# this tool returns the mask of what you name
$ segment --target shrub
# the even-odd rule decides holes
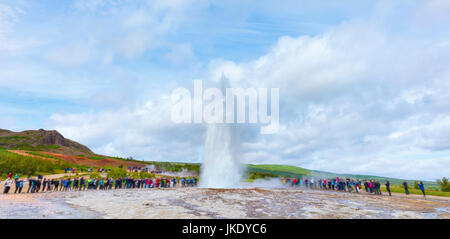
[[[150,178],[154,178],[155,176],[155,174],[153,174],[142,171],[143,172],[139,172],[138,177],[140,179]]]
[[[122,178],[127,176],[127,171],[121,168],[112,168],[110,172],[107,173],[107,177],[110,178]]]
[[[54,173],[55,169],[60,169],[61,167],[59,164],[52,161],[33,157],[29,156],[25,156],[9,152],[6,150],[0,150],[0,175],[3,175],[9,173],[26,175],[24,174],[34,174],[38,172],[45,173]]]
[[[444,177],[443,176],[442,180],[439,180],[439,179],[436,181],[439,185],[441,189],[441,191],[446,192],[450,192],[450,184],[448,180],[448,178]]]
[[[271,173],[253,172],[248,172],[247,177],[248,179],[252,180],[259,179],[272,178],[279,177],[276,175]]]

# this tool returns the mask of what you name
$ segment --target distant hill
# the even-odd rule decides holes
[[[0,129],[0,147],[13,150],[40,151],[65,154],[66,155],[95,155],[89,148],[72,140],[67,139],[56,130],[45,130],[41,129],[37,130],[28,130],[20,132],[15,132],[8,130]]]

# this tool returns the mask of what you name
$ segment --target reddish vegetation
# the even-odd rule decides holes
[[[90,159],[86,157],[66,155],[57,153],[43,152],[38,152],[40,153],[49,155],[57,157],[71,163],[94,167],[101,167],[110,166],[117,167],[121,165],[121,164],[125,167],[123,168],[130,167],[141,167],[145,166],[144,164],[137,162],[129,161],[125,161],[106,157],[103,159],[97,159],[99,160]],[[11,152],[26,156],[36,157],[43,158],[43,157],[33,155],[29,154],[25,151],[21,150],[8,150]],[[51,161],[51,158],[44,158],[46,159],[50,159]]]

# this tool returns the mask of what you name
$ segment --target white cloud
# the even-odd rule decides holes
[[[47,124],[51,127],[57,130],[67,137],[84,143],[88,145],[99,153],[109,155],[111,154],[124,157],[131,156],[146,160],[161,160],[188,161],[197,160],[197,146],[202,143],[202,137],[204,129],[202,125],[196,125],[189,127],[173,124],[170,119],[170,101],[167,96],[154,97],[152,101],[143,102],[135,107],[126,107],[96,112],[77,114],[55,114],[51,116]]]
[[[193,6],[191,1],[105,1],[75,1],[72,8],[68,8],[58,12],[52,12],[51,6],[30,2],[30,6],[24,3],[0,3],[0,85],[6,90],[39,97],[69,100],[91,101],[95,103],[112,89],[121,88],[123,75],[138,82],[136,70],[121,65],[126,64],[132,65],[142,57],[150,51],[161,48],[169,50],[167,58],[177,64],[191,64],[195,57],[189,44],[171,42],[167,38],[189,19],[195,19],[198,12],[209,4],[205,1],[199,1]],[[140,73],[140,83],[151,80],[157,72],[144,69],[148,72]],[[27,19],[22,22],[27,17],[43,20],[31,22]],[[41,12],[49,11],[47,18],[39,14]],[[24,8],[30,10],[30,16],[25,16]]]

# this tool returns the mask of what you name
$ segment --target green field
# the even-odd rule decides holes
[[[50,155],[43,153],[28,151],[27,154],[38,156],[46,158],[56,159],[55,160],[61,161],[61,159],[55,156],[51,155]]]
[[[38,158],[29,156],[25,156],[9,152],[3,149],[0,149],[0,177],[4,178],[9,173],[24,175],[31,174],[31,175],[44,174],[52,174],[65,167],[70,164],[63,162],[57,162]]]
[[[30,174],[33,176],[39,175],[37,174],[46,175],[55,174],[64,172],[64,168],[83,168],[87,170],[89,167],[81,165],[75,165],[67,162],[54,156],[48,155],[43,153],[33,152],[27,152],[29,154],[45,158],[45,159],[29,156],[25,156],[10,152],[5,149],[0,148],[0,178],[5,178],[8,173],[17,174],[24,176]]]
[[[444,192],[439,190],[433,189],[429,189],[426,184],[425,187],[425,191],[426,195],[441,196],[450,197],[450,192]],[[404,187],[400,186],[393,186],[389,189],[391,189],[391,192],[400,193],[404,194],[405,192]],[[411,194],[422,195],[422,193],[419,189],[409,188],[408,189],[410,193]],[[386,188],[385,187],[381,187],[381,191],[383,192],[387,192]]]
[[[279,176],[298,178],[305,176],[311,175],[311,170],[306,169],[294,166],[282,165],[270,165],[272,164],[258,165],[249,164],[245,166],[247,166],[248,172],[268,173]]]
[[[96,160],[102,160],[106,158],[104,157],[95,156],[92,156],[88,157],[89,159]]]

